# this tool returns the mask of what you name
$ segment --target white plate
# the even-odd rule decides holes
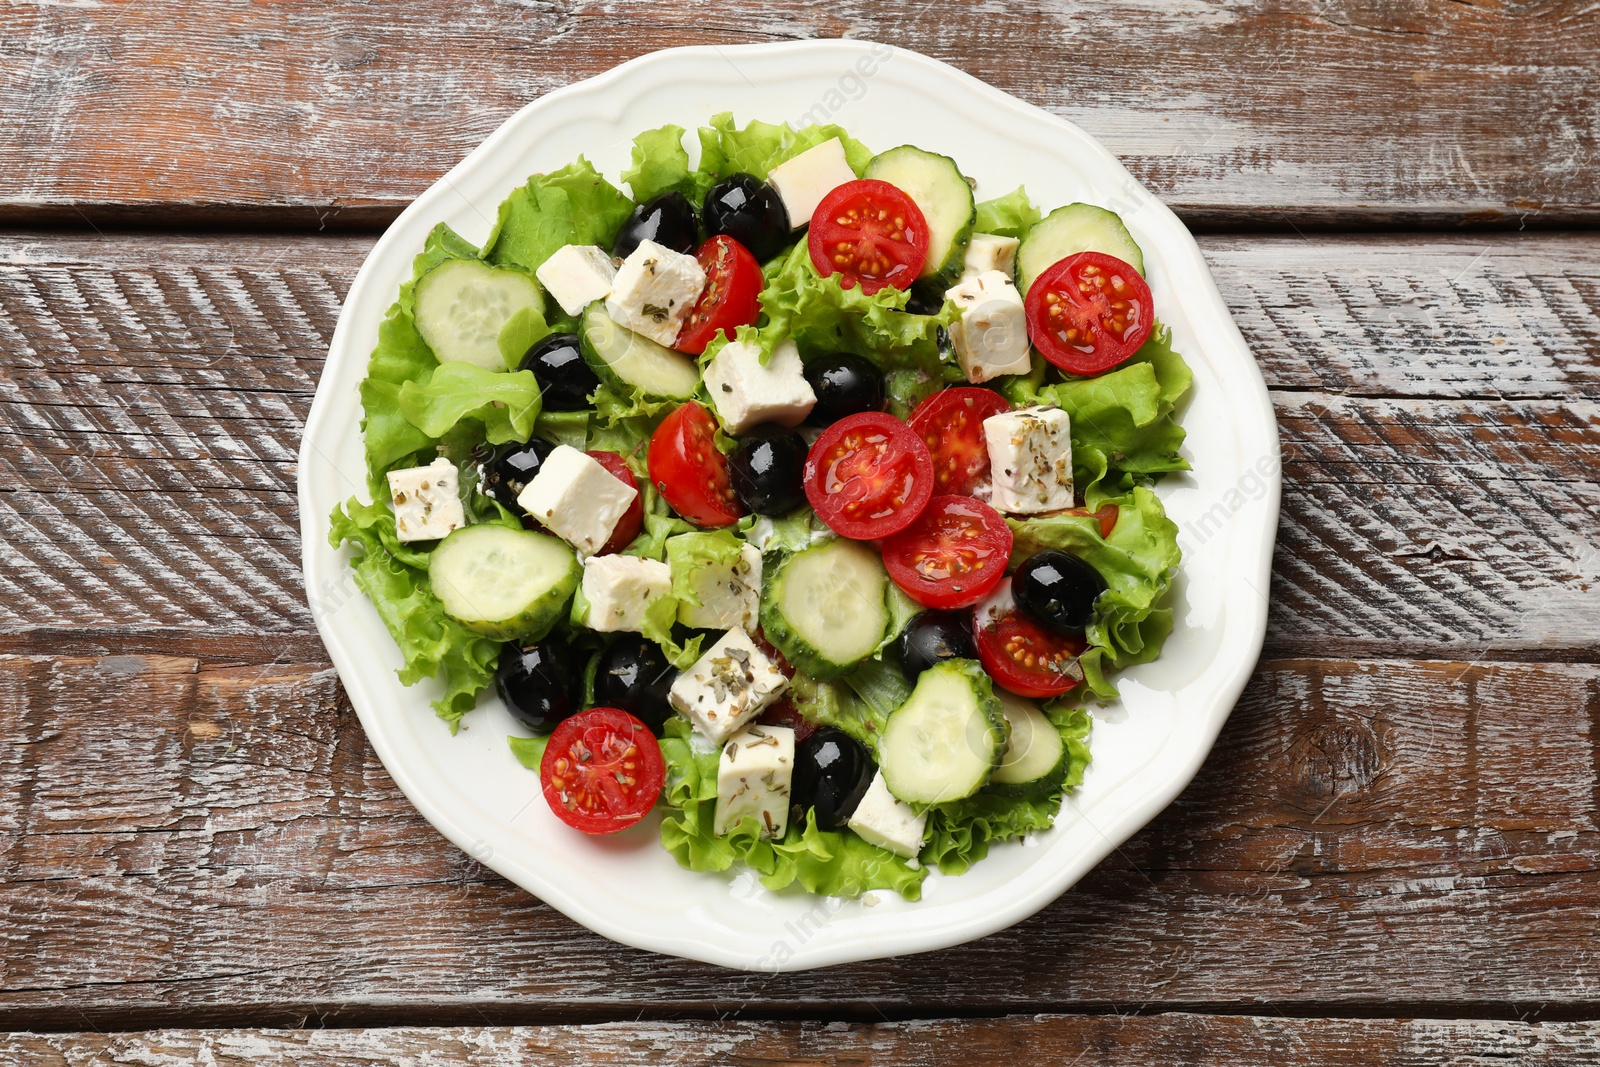
[[[379,758],[416,808],[456,845],[587,927],[628,945],[738,968],[791,970],[942,948],[1002,930],[1048,904],[1168,804],[1193,777],[1247,680],[1262,645],[1280,485],[1276,429],[1265,385],[1188,231],[1084,131],[934,60],[859,40],[814,42],[674,49],[647,55],[593,79],[551,93],[520,111],[407,209],[379,241],[350,288],[305,430],[298,475],[305,575],[318,628]],[[906,143],[951,155],[978,183],[980,200],[1025,184],[1036,203],[1048,207],[1081,200],[1118,210],[1143,250],[1157,309],[1194,371],[1193,398],[1183,416],[1193,474],[1164,480],[1158,493],[1181,530],[1184,559],[1175,594],[1178,625],[1159,660],[1121,675],[1122,705],[1097,711],[1089,774],[1049,832],[1001,846],[963,877],[928,876],[920,903],[882,892],[851,902],[763,890],[751,875],[688,873],[660,847],[652,825],[609,839],[587,838],[560,825],[539,796],[537,778],[515,762],[505,743],[515,724],[498,700],[488,696],[453,739],[427,705],[438,694],[432,682],[407,690],[395,678],[400,653],[348,576],[346,555],[327,546],[328,515],[337,502],[364,493],[358,386],[382,318],[431,227],[442,220],[476,243],[488,236],[499,202],[532,173],[555,169],[583,153],[614,180],[628,164],[634,135],[669,122],[691,129],[729,108],[739,120],[835,121],[878,150]]]

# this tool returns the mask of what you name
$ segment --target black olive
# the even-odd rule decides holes
[[[516,500],[528,482],[534,478],[543,462],[555,449],[555,445],[543,439],[535,438],[525,443],[512,442],[497,447],[481,465],[483,491],[514,513],[521,514],[521,509]]]
[[[1080,635],[1093,617],[1095,600],[1107,588],[1105,580],[1094,567],[1077,557],[1058,549],[1044,549],[1025,559],[1012,578],[1013,595],[1020,609],[1048,630],[1066,636]]]
[[[910,293],[905,309],[909,313],[920,315],[935,315],[943,308],[945,287],[929,279],[922,279],[913,283],[910,289]]]
[[[877,769],[865,748],[844,732],[834,727],[821,727],[797,745],[791,784],[792,818],[803,827],[807,808],[815,811],[818,828],[827,832],[844,828],[872,781]]]
[[[658,733],[672,712],[666,697],[678,673],[667,661],[659,646],[653,640],[637,635],[624,635],[612,643],[602,654],[598,662],[594,683],[595,706],[620,708],[633,714]]]
[[[599,380],[583,359],[578,336],[572,334],[552,334],[530,348],[521,361],[520,369],[532,371],[540,386],[543,411],[567,411],[584,410],[591,406],[588,398],[599,386]]]
[[[671,191],[638,205],[623,224],[615,240],[612,251],[614,258],[626,258],[645,240],[651,240],[670,249],[685,254],[693,254],[699,243],[697,224],[694,209],[682,192]]]
[[[520,724],[537,734],[548,734],[561,722],[578,710],[579,704],[573,697],[574,679],[570,664],[572,652],[563,644],[552,639],[523,647],[514,642],[506,644],[502,650],[495,679],[496,691]]]
[[[764,424],[752,428],[740,440],[729,461],[729,471],[733,489],[747,509],[755,514],[780,515],[788,513],[805,501],[802,477],[807,450],[804,440],[796,431],[772,424]]]
[[[959,658],[975,658],[975,651],[966,614],[935,610],[926,610],[913,617],[899,639],[902,668],[908,679],[914,682],[923,671],[944,660]]]
[[[726,234],[739,242],[763,263],[777,256],[790,242],[790,220],[781,198],[773,187],[748,174],[732,175],[713,186],[707,193],[703,202],[702,215],[708,235]]]
[[[853,354],[840,352],[808,361],[803,370],[818,400],[806,420],[808,425],[827,426],[849,415],[883,409],[885,398],[884,374],[869,359]]]

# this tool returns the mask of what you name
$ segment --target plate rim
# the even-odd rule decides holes
[[[422,816],[457,847],[589,929],[626,945],[742,970],[789,971],[946,948],[1004,929],[1044,908],[1165,808],[1194,778],[1252,674],[1266,636],[1267,602],[1265,595],[1228,602],[1230,638],[1244,637],[1201,723],[1169,733],[1156,754],[1100,801],[1135,793],[1108,830],[1096,828],[1106,845],[1075,873],[1065,868],[1017,903],[936,927],[853,943],[812,938],[776,967],[747,949],[643,930],[613,920],[499,848],[478,857],[482,836],[470,831],[452,812],[435,803],[394,750],[382,721],[372,713],[373,697],[330,613],[312,611],[313,620],[368,738],[388,774]],[[693,46],[665,49],[639,56],[591,78],[545,93],[510,116],[453,168],[405,208],[374,245],[346,294],[302,434],[296,480],[300,519],[302,569],[308,590],[325,588],[325,568],[331,556],[337,578],[344,555],[326,546],[323,517],[305,505],[315,495],[310,474],[319,460],[316,442],[326,433],[335,383],[329,371],[349,343],[353,307],[362,302],[376,262],[392,254],[408,224],[451,190],[459,176],[492,158],[523,126],[568,100],[601,93],[651,68],[700,61],[732,62],[729,54],[753,58],[835,54],[846,59],[885,54],[928,77],[956,81],[980,99],[1049,123],[1094,155],[1093,165],[1116,175],[1158,227],[1171,232],[1160,247],[1163,263],[1180,253],[1187,259],[1186,282],[1201,286],[1199,300],[1219,335],[1206,346],[1231,347],[1242,353],[1252,372],[1230,385],[1230,403],[1254,399],[1257,419],[1245,428],[1264,432],[1256,443],[1275,461],[1258,509],[1261,521],[1254,533],[1256,590],[1268,589],[1282,485],[1278,431],[1266,384],[1191,234],[1164,203],[1144,189],[1109,150],[1075,124],[995,88],[957,68],[906,49],[862,39],[827,39],[724,46]],[[1153,788],[1144,780],[1159,772],[1163,785]],[[362,352],[342,356],[363,360]]]

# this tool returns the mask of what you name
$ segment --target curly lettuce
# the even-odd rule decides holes
[[[1046,714],[1060,734],[1068,752],[1068,769],[1062,790],[1041,798],[1018,798],[982,791],[968,798],[940,805],[930,810],[922,860],[951,875],[959,875],[986,856],[992,843],[1008,840],[1051,827],[1065,795],[1079,785],[1090,760],[1088,739],[1093,723],[1088,713],[1080,708],[1047,709]]]
[[[495,224],[482,252],[491,264],[516,266],[529,271],[537,270],[549,256],[567,244],[596,244],[609,247],[616,233],[635,206],[632,200],[605,179],[582,155],[576,162],[549,174],[532,176],[501,203]]]
[[[1172,608],[1158,606],[1168,592],[1181,557],[1175,524],[1169,519],[1154,493],[1141,485],[1117,503],[1117,520],[1109,536],[1102,537],[1098,518],[1088,514],[1061,514],[1025,520],[1008,520],[1014,537],[1011,561],[1014,565],[1043,548],[1062,549],[1090,563],[1106,581],[1108,587],[1096,602],[1094,617],[1085,633],[1090,648],[1079,658],[1087,684],[1069,695],[1075,699],[1091,694],[1106,700],[1116,697],[1116,690],[1106,678],[1107,672],[1154,659],[1173,626]]]
[[[836,137],[842,142],[847,162],[858,176],[875,153],[848,134],[842,127],[832,124],[808,125],[797,131],[788,125],[752,121],[742,127],[736,126],[731,111],[715,115],[698,133],[701,155],[698,170],[707,180],[707,185],[736,173],[746,173],[764,181],[774,167],[803,152]]]
[[[1013,405],[1056,404],[1070,415],[1075,485],[1090,509],[1121,499],[1136,485],[1143,484],[1166,473],[1191,469],[1179,451],[1187,435],[1175,415],[1192,382],[1192,373],[1180,354],[1172,348],[1170,330],[1158,321],[1143,346],[1119,368],[1096,377],[1064,379],[1036,359],[1033,374],[1000,380],[1000,390]]]
[[[838,275],[822,278],[812,263],[805,242],[800,242],[786,255],[767,265],[760,300],[762,315],[758,325],[739,327],[737,341],[756,347],[764,363],[779,344],[793,339],[804,353],[848,351],[871,360],[884,370],[892,411],[903,417],[920,399],[944,386],[964,380],[952,351],[940,343],[940,332],[956,319],[956,308],[947,302],[933,315],[914,314],[906,310],[912,294],[889,286],[868,297],[859,287],[843,288]],[[720,332],[700,357],[703,365],[729,342]]]
[[[976,206],[975,232],[993,234],[1021,239],[1042,217],[1041,212],[1034,206],[1023,187],[1019,187],[1004,196],[980,202]]]
[[[405,661],[398,674],[402,684],[409,686],[425,678],[442,675],[444,695],[432,705],[454,733],[463,715],[475,706],[477,694],[491,682],[500,653],[500,642],[476,633],[449,617],[431,590],[426,570],[427,556],[397,541],[393,515],[386,503],[362,504],[354,498],[333,512],[329,541],[336,548],[349,541],[358,553],[352,564],[356,586],[370,598]]]

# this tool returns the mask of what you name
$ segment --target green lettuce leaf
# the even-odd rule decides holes
[[[857,741],[874,753],[891,709],[881,702],[869,702],[861,698],[847,680],[835,682],[822,682],[798,670],[790,681],[788,697],[798,713],[813,725],[837,727]]]
[[[1167,517],[1158,497],[1146,487],[1136,487],[1118,505],[1118,519],[1109,537],[1101,538],[1099,523],[1093,516],[1063,514],[1019,521],[1008,520],[1014,534],[1012,565],[1044,548],[1062,549],[1092,564],[1107,582],[1107,589],[1096,602],[1094,616],[1085,634],[1091,648],[1080,657],[1087,683],[1069,694],[1068,705],[1091,694],[1107,700],[1117,694],[1105,676],[1108,671],[1155,659],[1173,624],[1171,609],[1158,606],[1168,592],[1181,557],[1175,524]]]
[[[695,532],[698,528],[673,514],[664,500],[647,477],[640,477],[639,482],[643,498],[644,522],[641,534],[624,550],[624,554],[658,560],[665,560],[668,540],[674,536]]]
[[[992,843],[1015,838],[1051,826],[1063,800],[1062,792],[1038,799],[1017,798],[981,791],[973,796],[930,809],[927,836],[921,859],[950,875],[959,875],[986,856]],[[1064,788],[1069,791],[1080,785],[1090,757],[1087,740],[1093,723],[1088,713],[1080,708],[1045,709],[1069,750],[1069,768]]]
[[[477,249],[443,223],[429,233],[422,252],[413,260],[413,276],[402,285],[398,297],[379,326],[378,341],[370,357],[367,376],[359,386],[363,409],[362,426],[368,472],[368,489],[374,499],[387,499],[387,485],[384,476],[388,470],[423,464],[434,458],[437,434],[426,433],[406,418],[399,399],[406,383],[424,380],[440,365],[418,331],[412,314],[416,281],[431,268],[451,258],[476,258]]]
[[[588,449],[590,414],[586,411],[563,411],[559,412],[541,411],[535,423],[534,434],[558,444],[564,444],[582,451]]]
[[[499,658],[500,642],[472,632],[448,616],[432,592],[425,567],[426,555],[402,549],[395,538],[393,514],[385,503],[363,505],[354,498],[333,513],[329,541],[336,548],[349,541],[359,552],[352,564],[356,585],[369,597],[403,656],[404,665],[398,673],[401,684],[408,685],[442,674],[446,694],[432,706],[454,733],[462,716],[476,705],[476,695],[491,682]]]
[[[858,287],[843,289],[837,275],[822,279],[813,265],[804,242],[800,242],[787,255],[768,264],[760,301],[764,319],[760,327],[740,327],[737,340],[759,347],[764,361],[783,340],[794,339],[804,353],[846,350],[864,356],[888,371],[911,371],[910,386],[925,385],[928,391],[942,384],[961,380],[962,373],[954,358],[945,359],[940,350],[937,331],[955,320],[956,307],[947,303],[937,315],[917,315],[904,311],[911,294],[888,286],[869,297]],[[713,357],[728,341],[721,334],[707,349],[701,363]]]
[[[1006,236],[1021,239],[1042,217],[1041,212],[1034,206],[1023,187],[1019,187],[1004,196],[980,202],[976,206],[975,232]]]
[[[695,588],[693,576],[704,567],[732,565],[740,559],[743,542],[726,530],[685,532],[668,538],[665,542],[665,556],[672,573],[672,594],[679,603],[701,606],[702,602]]]
[[[1179,452],[1186,433],[1174,416],[1175,407],[1191,385],[1192,374],[1180,355],[1171,349],[1169,329],[1159,325],[1132,359],[1117,370],[1097,377],[1067,381],[1037,389],[1037,400],[1057,403],[1070,415],[1075,482],[1090,510],[1121,496],[1147,477],[1190,468]]]
[[[460,362],[440,365],[428,375],[401,383],[395,402],[409,423],[431,438],[441,438],[465,417],[482,423],[488,442],[496,444],[512,441],[525,441],[532,433],[541,408],[541,389],[532,371],[495,372]]]
[[[539,772],[542,759],[549,740],[549,736],[523,737],[510,736],[506,739],[516,759],[526,768],[535,772]]]
[[[869,843],[853,833],[820,831],[811,812],[804,827],[791,825],[781,841],[762,838],[758,824],[748,817],[719,838],[714,832],[719,750],[699,751],[690,740],[690,726],[677,716],[668,721],[661,744],[667,771],[663,800],[666,810],[661,827],[662,844],[682,866],[695,871],[723,871],[741,862],[756,870],[765,886],[777,890],[796,883],[813,894],[853,897],[874,889],[891,889],[912,900],[918,899],[926,870]]]
[[[750,515],[740,520],[734,529],[765,554],[781,552],[791,553],[836,537],[808,505],[801,505],[789,514],[775,517]]]
[[[550,174],[531,176],[526,184],[512,192],[502,203],[494,227],[484,247],[484,257],[496,265],[513,265],[529,271],[536,270],[550,255],[567,244],[595,244],[610,248],[617,231],[635,206],[632,201],[597,172],[586,159],[580,156],[578,161]]]
[[[690,168],[688,154],[683,145],[684,127],[669,125],[643,132],[635,138],[632,153],[632,166],[621,174],[623,182],[629,186],[635,200],[641,203],[667,192],[675,190],[686,194],[697,209],[706,189],[711,183],[708,178],[701,188],[697,180],[700,176]]]
[[[847,161],[858,176],[875,153],[838,126],[831,124],[806,126],[797,132],[787,125],[752,121],[742,128],[735,125],[731,111],[715,115],[699,132],[701,158],[698,170],[709,179],[705,186],[736,173],[747,173],[764,181],[776,165],[837,136],[844,146]]]

